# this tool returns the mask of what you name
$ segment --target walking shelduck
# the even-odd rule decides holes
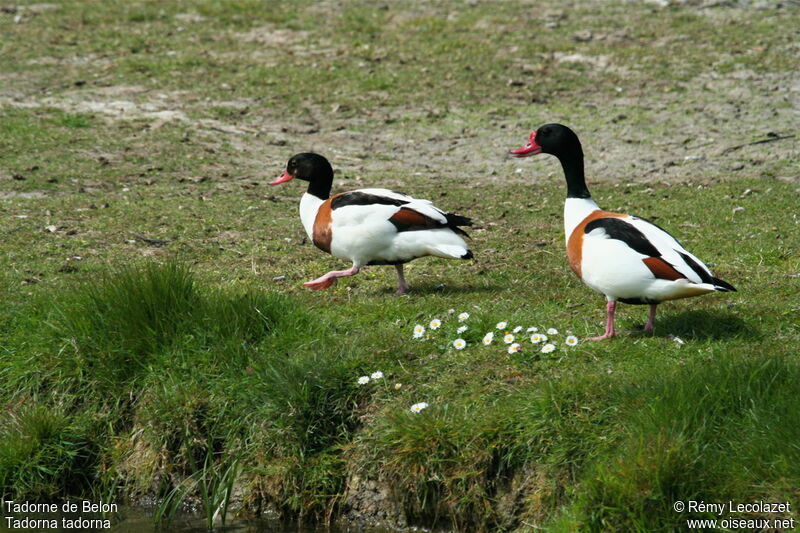
[[[552,154],[558,158],[563,168],[567,185],[567,197],[564,209],[564,222],[567,254],[570,266],[585,284],[607,297],[607,317],[604,335],[589,340],[600,340],[615,336],[614,317],[617,302],[650,305],[649,319],[643,330],[653,330],[657,305],[664,301],[699,295],[716,291],[727,292],[736,290],[732,285],[715,277],[701,261],[682,247],[677,240],[657,225],[639,217],[602,211],[592,199],[585,183],[582,147],[576,134],[568,127],[558,124],[546,124],[531,133],[527,144],[510,152],[515,157],[526,157],[541,153]]]
[[[417,199],[385,189],[365,189],[330,195],[334,172],[327,158],[315,153],[298,153],[290,159],[283,174],[269,185],[276,185],[295,179],[309,181],[308,189],[300,201],[300,218],[308,236],[318,248],[339,258],[353,261],[350,269],[330,272],[304,285],[314,290],[326,289],[335,284],[339,278],[354,275],[367,265],[395,265],[398,277],[398,295],[407,292],[410,287],[404,279],[403,264],[417,258],[430,255],[444,258],[469,259],[473,256],[462,236],[467,234],[458,227],[473,224],[469,218],[445,212],[434,206],[430,201]]]

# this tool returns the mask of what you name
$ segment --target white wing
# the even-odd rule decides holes
[[[662,258],[669,263],[679,272],[695,283],[709,283],[712,275],[707,266],[695,256],[686,250],[673,236],[654,224],[639,217],[632,216],[624,219],[641,232],[660,253]]]

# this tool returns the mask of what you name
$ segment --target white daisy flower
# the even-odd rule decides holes
[[[425,334],[425,330],[424,326],[417,324],[414,328],[413,333],[413,337],[416,338],[421,338]]]
[[[513,329],[513,333],[518,333],[523,329],[522,326],[518,326]]]
[[[420,402],[415,404],[410,407],[410,410],[415,413],[419,413],[423,410],[428,407],[428,403],[424,402]]]
[[[509,333],[510,334],[506,334],[503,339],[506,344],[510,344],[514,342],[515,338],[514,335]]]
[[[454,343],[453,344],[454,348],[458,350],[461,350],[465,348],[467,344],[465,340],[461,338],[459,338],[452,342]]]
[[[458,314],[458,320],[459,322],[463,322],[469,319],[470,318],[470,314],[466,312],[465,312]]]
[[[373,380],[383,379],[384,375],[381,371],[376,371],[372,373],[370,377]]]
[[[537,344],[543,341],[543,338],[542,340],[543,335],[538,333],[534,333],[530,338],[531,342],[535,344]]]
[[[430,329],[434,330],[438,329],[441,325],[442,324],[441,320],[437,319],[432,319],[429,325]]]
[[[509,346],[508,351],[509,354],[513,354],[520,351],[521,349],[521,345],[517,343],[514,343]]]
[[[457,329],[457,333],[460,333],[458,334],[465,332],[468,328],[468,326],[462,326],[458,328]]]
[[[554,328],[550,328],[547,330],[547,334],[550,335],[556,335],[558,334],[558,330]]]
[[[552,344],[547,344],[543,346],[541,350],[542,353],[549,353],[554,351],[555,350],[555,346]]]
[[[548,340],[548,336],[544,334],[539,334],[540,336],[541,342],[547,342]]]
[[[497,322],[496,329],[502,330],[506,328],[507,327],[507,323],[506,321],[502,321],[498,323]]]
[[[395,390],[399,390],[402,386],[402,384],[400,383],[395,383],[394,388]]]
[[[494,333],[492,332],[488,332],[484,337],[482,341],[484,345],[488,345],[492,343],[494,335]]]
[[[537,332],[538,332],[538,328],[536,327],[529,327],[527,330],[528,333]]]
[[[370,379],[369,376],[362,376],[358,378],[358,384],[360,385],[364,385],[368,383],[369,383]]]
[[[565,340],[565,344],[569,345],[570,346],[574,346],[578,344],[578,338],[573,335],[569,335]]]

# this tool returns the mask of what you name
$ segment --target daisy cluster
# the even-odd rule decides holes
[[[446,338],[446,342],[441,348],[460,351],[472,345],[498,345],[504,347],[509,355],[538,352],[546,354],[554,352],[558,346],[574,347],[579,343],[579,339],[573,335],[562,336],[556,328],[548,328],[541,332],[536,326],[526,327],[519,325],[511,326],[507,320],[499,322],[478,341],[480,337],[469,322],[471,317],[470,313],[464,312],[457,314],[454,309],[450,309],[445,316],[432,318],[427,324],[417,324],[413,327],[412,338],[421,341]],[[417,414],[428,407],[428,403],[420,402],[410,406],[410,411]],[[363,375],[360,380],[368,377]],[[472,340],[468,341],[464,337]]]
[[[495,328],[484,335],[481,341],[483,345],[499,344],[506,346],[507,354],[527,353],[536,351],[547,354],[555,351],[561,344],[571,347],[577,345],[579,341],[577,337],[572,334],[562,338],[556,328],[548,328],[543,332],[539,332],[539,327],[510,326],[507,321],[501,321],[496,324]],[[454,331],[455,339],[448,341],[449,346],[457,350],[467,349],[468,343],[461,335],[469,330],[470,313],[464,312],[457,315],[458,324]],[[433,318],[427,325],[418,324],[413,327],[412,338],[426,340],[431,338],[444,329],[444,321],[439,318]],[[454,309],[449,313],[454,315]]]
[[[434,333],[441,329],[443,325],[443,321],[438,318],[434,318],[428,323],[427,327],[421,324],[414,325],[412,337],[416,339],[429,339],[433,337]],[[457,315],[457,321],[459,324],[455,330],[456,336],[465,333],[469,328],[468,324],[463,324],[469,320],[470,314],[465,311]],[[449,342],[455,350],[462,350],[467,347],[467,343],[463,338],[459,337]],[[452,309],[450,314],[455,314]]]
[[[501,321],[495,325],[495,331],[491,331],[486,334],[482,341],[484,345],[490,345],[494,343],[496,338],[502,336],[502,341],[507,347],[507,353],[512,354],[524,352],[538,351],[545,354],[553,352],[560,343],[558,339],[559,331],[554,328],[547,328],[546,333],[540,333],[538,327],[532,326],[526,328],[518,325],[512,328],[506,321]],[[563,345],[574,346],[578,344],[578,338],[572,334],[563,338]]]

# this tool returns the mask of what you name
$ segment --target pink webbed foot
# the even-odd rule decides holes
[[[314,280],[304,283],[304,286],[311,288],[313,290],[323,290],[328,288],[335,284],[338,280],[338,278],[355,275],[361,270],[355,266],[347,270],[339,271],[332,271]]]
[[[338,279],[333,277],[325,279],[325,275],[323,277],[304,283],[304,287],[305,286],[313,290],[323,290],[329,288],[337,283]]]

